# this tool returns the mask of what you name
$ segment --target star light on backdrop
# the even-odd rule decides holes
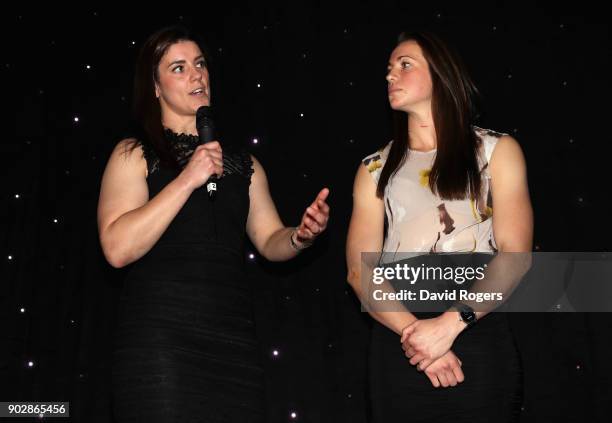
[[[96,121],[95,110],[89,107],[81,109],[76,108],[72,109],[69,104],[63,103],[66,109],[53,111],[62,114],[62,121],[66,122],[68,117],[72,116],[73,131],[80,131],[87,123]],[[80,64],[74,66],[81,72],[85,74],[80,77],[93,77],[106,78],[118,71],[105,68],[97,62],[93,63],[85,58],[77,56],[85,54],[73,51]],[[25,368],[35,371],[41,371],[45,361],[41,361],[42,365],[38,365],[38,354],[46,354],[44,349],[36,350],[36,343],[32,343],[31,333],[23,337],[23,354],[30,358],[25,361]],[[563,75],[564,70],[558,70],[557,78],[556,91],[555,95],[559,98],[563,99],[570,94],[572,87],[575,83],[575,75],[569,74]],[[273,78],[264,77],[245,82],[246,86],[255,87],[262,95],[283,90]],[[35,292],[23,296],[23,303],[7,313],[14,314],[16,309],[17,314],[24,315],[32,316],[37,315]],[[499,68],[501,72],[495,76],[506,81],[502,83],[510,84],[509,90],[517,89],[512,84],[519,84],[527,77],[520,74],[519,69]],[[271,149],[274,144],[274,139],[269,137],[267,132],[251,131],[260,135],[244,137],[245,143],[262,149],[266,148]],[[365,151],[377,147],[377,140],[370,139],[361,147],[355,138],[361,139],[360,134],[355,137],[350,134],[355,128],[348,126],[344,130],[350,133],[343,137],[341,143],[355,148],[360,147]],[[338,80],[338,92],[342,93],[361,89],[363,85],[362,81],[355,80],[353,74]],[[319,169],[316,160],[305,163],[306,169],[295,166],[291,170],[296,178],[308,179],[310,175],[317,175]],[[588,193],[573,192],[568,194],[566,203],[573,203],[574,209],[585,208],[590,205]],[[66,40],[64,45],[58,37],[48,40],[43,40],[49,51],[54,52],[58,57],[70,50],[70,46]],[[9,264],[15,269],[19,266],[29,266],[27,258],[20,254],[23,249],[14,249],[11,254],[5,255]],[[18,204],[30,202],[31,192],[24,189],[27,185],[26,181],[16,182],[24,186],[13,186],[14,189],[21,190],[20,193],[7,193],[6,198],[12,195],[15,200],[24,200]],[[290,112],[293,117],[298,116],[298,121],[305,121],[305,111],[312,110],[311,104],[295,102],[295,108]],[[61,214],[51,219],[51,224],[57,224],[62,220],[62,225],[58,225],[59,236],[68,236],[60,231],[66,231],[71,221]],[[360,37],[351,27],[342,28],[340,35],[336,30],[336,36],[347,42]],[[125,38],[121,43],[123,50],[133,55],[139,45],[135,38]],[[311,54],[306,51],[297,54],[294,50],[292,60],[301,66],[311,60]],[[57,89],[51,80],[46,80],[47,86],[35,88],[41,99],[52,90]],[[497,38],[504,31],[504,27],[497,22],[486,26]],[[514,135],[520,134],[526,138],[518,141],[531,142],[528,137],[528,131],[521,127],[512,127],[512,131]],[[265,33],[264,37],[273,37],[275,27],[268,25],[260,25],[259,28]],[[564,145],[571,145],[577,151],[581,146],[578,137],[562,138],[568,140]],[[18,70],[23,65],[17,62],[14,63],[4,63],[4,69],[8,72]],[[47,134],[48,138],[61,138],[62,131],[50,127]],[[281,354],[279,348],[272,348],[269,360],[277,361],[281,359]],[[114,101],[120,103],[122,108],[128,102],[126,94],[120,96],[116,96]],[[289,302],[292,296],[279,292],[277,294],[279,299]],[[569,364],[577,371],[585,370],[584,363]],[[298,412],[292,409],[289,413],[289,419],[293,421],[298,419]],[[103,14],[94,11],[92,16],[99,20],[109,18]],[[255,266],[256,260],[256,254],[249,252],[247,257]],[[78,326],[75,319],[67,319],[68,325],[73,329]],[[567,25],[561,22],[558,26],[560,33],[566,33]],[[507,121],[520,123],[519,114],[517,114]],[[540,251],[543,244],[539,239],[535,245],[534,250]],[[440,12],[433,15],[437,20],[447,19]],[[17,20],[24,24],[28,17],[18,15]],[[314,112],[309,114],[308,121],[318,118]],[[342,290],[346,296],[353,294],[342,285]],[[218,46],[215,51],[220,54],[225,52],[224,48]],[[284,351],[282,355],[285,359],[291,355],[291,351]],[[372,81],[371,85],[378,84],[384,87],[384,81]],[[91,92],[83,91],[79,95],[86,96],[91,95]],[[350,400],[354,395],[348,392],[344,394]],[[69,169],[65,169],[63,173],[67,176],[71,174]],[[24,144],[32,146],[31,140],[26,139]],[[572,189],[580,191],[580,185],[576,184]],[[270,340],[272,344],[283,344],[277,340]],[[78,379],[84,379],[84,373],[78,373]],[[313,291],[320,294],[320,289],[317,285]],[[333,348],[333,343],[327,343],[327,349]],[[97,155],[91,154],[91,159],[96,161]],[[62,264],[58,266],[59,270],[64,270],[65,266]],[[553,34],[551,38],[559,37],[563,34]],[[355,151],[352,155],[359,155],[363,151]],[[17,281],[13,280],[11,286],[16,287]],[[70,93],[73,88],[68,87],[66,93]],[[178,16],[179,21],[185,20],[183,16]],[[15,205],[15,209],[27,206]],[[83,132],[80,136],[86,137],[87,133]],[[295,290],[290,292],[295,296],[304,294],[294,294]],[[299,307],[296,305],[289,305],[285,307]],[[321,46],[313,45],[312,50]],[[87,131],[91,131],[92,127],[87,127]],[[568,69],[568,73],[576,70]],[[375,66],[374,62],[367,65]],[[72,263],[76,267],[79,263]],[[17,274],[18,269],[12,271]],[[24,317],[24,321],[31,317]],[[131,87],[122,87],[123,90]],[[264,87],[262,80],[266,82]],[[557,304],[559,311],[561,306]],[[233,60],[225,58],[222,60]],[[498,91],[502,91],[501,86]],[[94,189],[93,185],[89,188]],[[111,104],[111,108],[115,106]]]

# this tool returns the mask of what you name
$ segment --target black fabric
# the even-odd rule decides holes
[[[264,418],[263,370],[255,333],[252,303],[252,289],[244,273],[245,226],[249,208],[249,188],[252,171],[250,156],[245,152],[236,152],[223,158],[235,166],[220,179],[217,197],[211,202],[204,186],[195,190],[153,248],[133,265],[126,276],[120,300],[118,323],[114,341],[112,374],[113,384],[113,410],[117,422],[262,422]],[[149,171],[147,182],[151,199],[178,175],[178,171],[161,166],[150,143],[141,142]],[[175,148],[176,158],[187,160],[198,143],[197,137],[166,131],[166,136]]]
[[[522,384],[521,364],[506,314],[494,312],[486,316],[458,336],[451,349],[461,361],[465,380],[453,387],[434,387],[427,376],[410,364],[401,348],[399,336],[376,321],[373,326],[370,347],[370,393],[373,423],[392,422],[407,422],[416,423],[449,421],[454,423],[465,422],[501,423],[518,421],[520,411]],[[421,318],[432,317],[424,314],[414,314]]]

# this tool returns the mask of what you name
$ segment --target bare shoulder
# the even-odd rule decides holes
[[[113,164],[122,167],[126,166],[132,169],[136,169],[143,172],[146,178],[148,175],[147,166],[142,145],[136,138],[126,138],[119,141],[116,145],[109,160],[109,164]]]
[[[492,172],[499,170],[519,170],[525,167],[525,158],[521,147],[518,141],[510,135],[501,135],[499,138],[491,157],[491,162],[490,164]]]
[[[250,154],[251,159],[252,161],[253,175],[253,179],[256,180],[266,179],[266,174],[264,169],[262,165],[258,159],[252,154]]]

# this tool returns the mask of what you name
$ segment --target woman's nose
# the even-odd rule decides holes
[[[191,68],[191,79],[194,80],[202,80],[203,78],[203,73],[197,68]]]

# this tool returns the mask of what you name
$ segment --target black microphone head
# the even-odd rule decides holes
[[[214,138],[214,127],[212,115],[212,108],[209,106],[202,106],[197,109],[196,115],[196,128],[201,142],[203,143],[212,141]]]
[[[207,117],[212,118],[212,110],[211,106],[200,106],[197,111],[196,114],[196,119],[200,120]]]

